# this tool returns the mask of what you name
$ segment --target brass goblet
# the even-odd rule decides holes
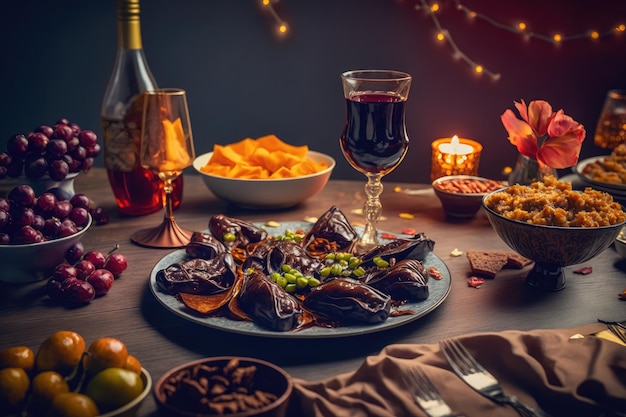
[[[131,240],[136,244],[149,247],[166,248],[184,247],[190,240],[192,232],[182,228],[177,224],[173,213],[172,198],[172,182],[182,174],[184,168],[191,166],[195,157],[195,153],[185,89],[159,89],[144,92],[144,103],[142,123],[140,158],[142,166],[155,172],[164,184],[164,204],[165,211],[162,223],[158,227],[139,230],[131,236]]]

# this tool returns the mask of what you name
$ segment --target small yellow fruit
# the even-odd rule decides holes
[[[11,367],[18,367],[23,369],[28,372],[32,370],[34,366],[34,354],[33,350],[26,346],[16,346],[3,349],[0,353],[0,369]]]
[[[11,407],[15,407],[21,403],[25,398],[30,385],[30,380],[24,369],[15,367],[17,368],[7,368],[0,370],[0,404],[5,403]]]
[[[100,413],[94,401],[86,395],[80,393],[70,392],[58,394],[54,399],[49,410],[49,415],[52,417],[97,417]]]
[[[40,346],[35,359],[36,368],[39,372],[46,371],[56,371],[64,375],[68,375],[80,361],[85,350],[86,345],[84,339],[76,332],[63,330],[54,333],[45,340]]]

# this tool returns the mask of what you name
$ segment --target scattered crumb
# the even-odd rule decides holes
[[[357,215],[361,215],[362,217],[363,213],[363,210],[360,208],[356,208],[358,209],[353,209],[352,208],[351,213]]]
[[[592,273],[592,267],[588,266],[590,267],[582,267],[573,271],[574,273],[582,275],[587,275]]]
[[[467,282],[469,287],[478,288],[483,284],[485,283],[485,279],[473,276],[469,278]]]
[[[621,300],[626,301],[626,289],[624,289],[618,296],[620,299]]]
[[[462,255],[463,255],[463,251],[461,251],[457,248],[454,248],[450,253],[450,255],[454,257],[458,257]]]
[[[410,213],[399,213],[399,217],[405,219],[414,219],[414,215]]]
[[[397,236],[395,234],[389,233],[381,233],[381,237],[384,239],[397,239]]]
[[[411,235],[415,235],[417,234],[417,230],[412,228],[406,228],[401,231],[402,234]]]
[[[441,280],[442,279],[442,275],[438,270],[438,269],[434,267],[430,267],[428,270],[428,272],[429,276],[437,280]]]
[[[319,218],[311,216],[307,216],[303,218],[303,221],[310,223],[316,223],[318,219]]]
[[[581,339],[585,338],[583,337],[585,336],[579,333],[575,334],[570,337],[570,340]]]
[[[279,222],[273,221],[269,221],[265,223],[265,226],[270,227],[280,227],[281,224]]]

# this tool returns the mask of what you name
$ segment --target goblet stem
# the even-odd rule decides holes
[[[181,228],[176,222],[173,212],[172,195],[173,188],[172,185],[172,179],[166,179],[164,182],[164,217],[162,223],[158,226],[154,228],[140,230],[131,236],[131,240],[135,243],[142,246],[161,248],[172,248],[183,247],[187,245],[191,239],[192,231]]]
[[[381,182],[382,174],[367,174],[367,183],[365,186],[365,191],[367,198],[364,207],[364,214],[366,222],[364,231],[358,242],[359,250],[364,251],[370,249],[378,244],[378,240],[377,223],[380,218],[382,211],[382,205],[379,198],[383,190],[383,186]]]

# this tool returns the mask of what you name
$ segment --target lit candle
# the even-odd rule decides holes
[[[472,146],[464,143],[460,143],[458,136],[454,135],[449,143],[443,143],[439,144],[439,149],[442,153],[454,155],[466,155],[471,153],[475,150]]]
[[[482,145],[475,141],[464,138],[460,138],[456,135],[451,138],[441,138],[432,142],[432,151],[431,180],[450,175],[470,175],[474,176],[478,175],[478,171],[480,156],[482,149]]]

